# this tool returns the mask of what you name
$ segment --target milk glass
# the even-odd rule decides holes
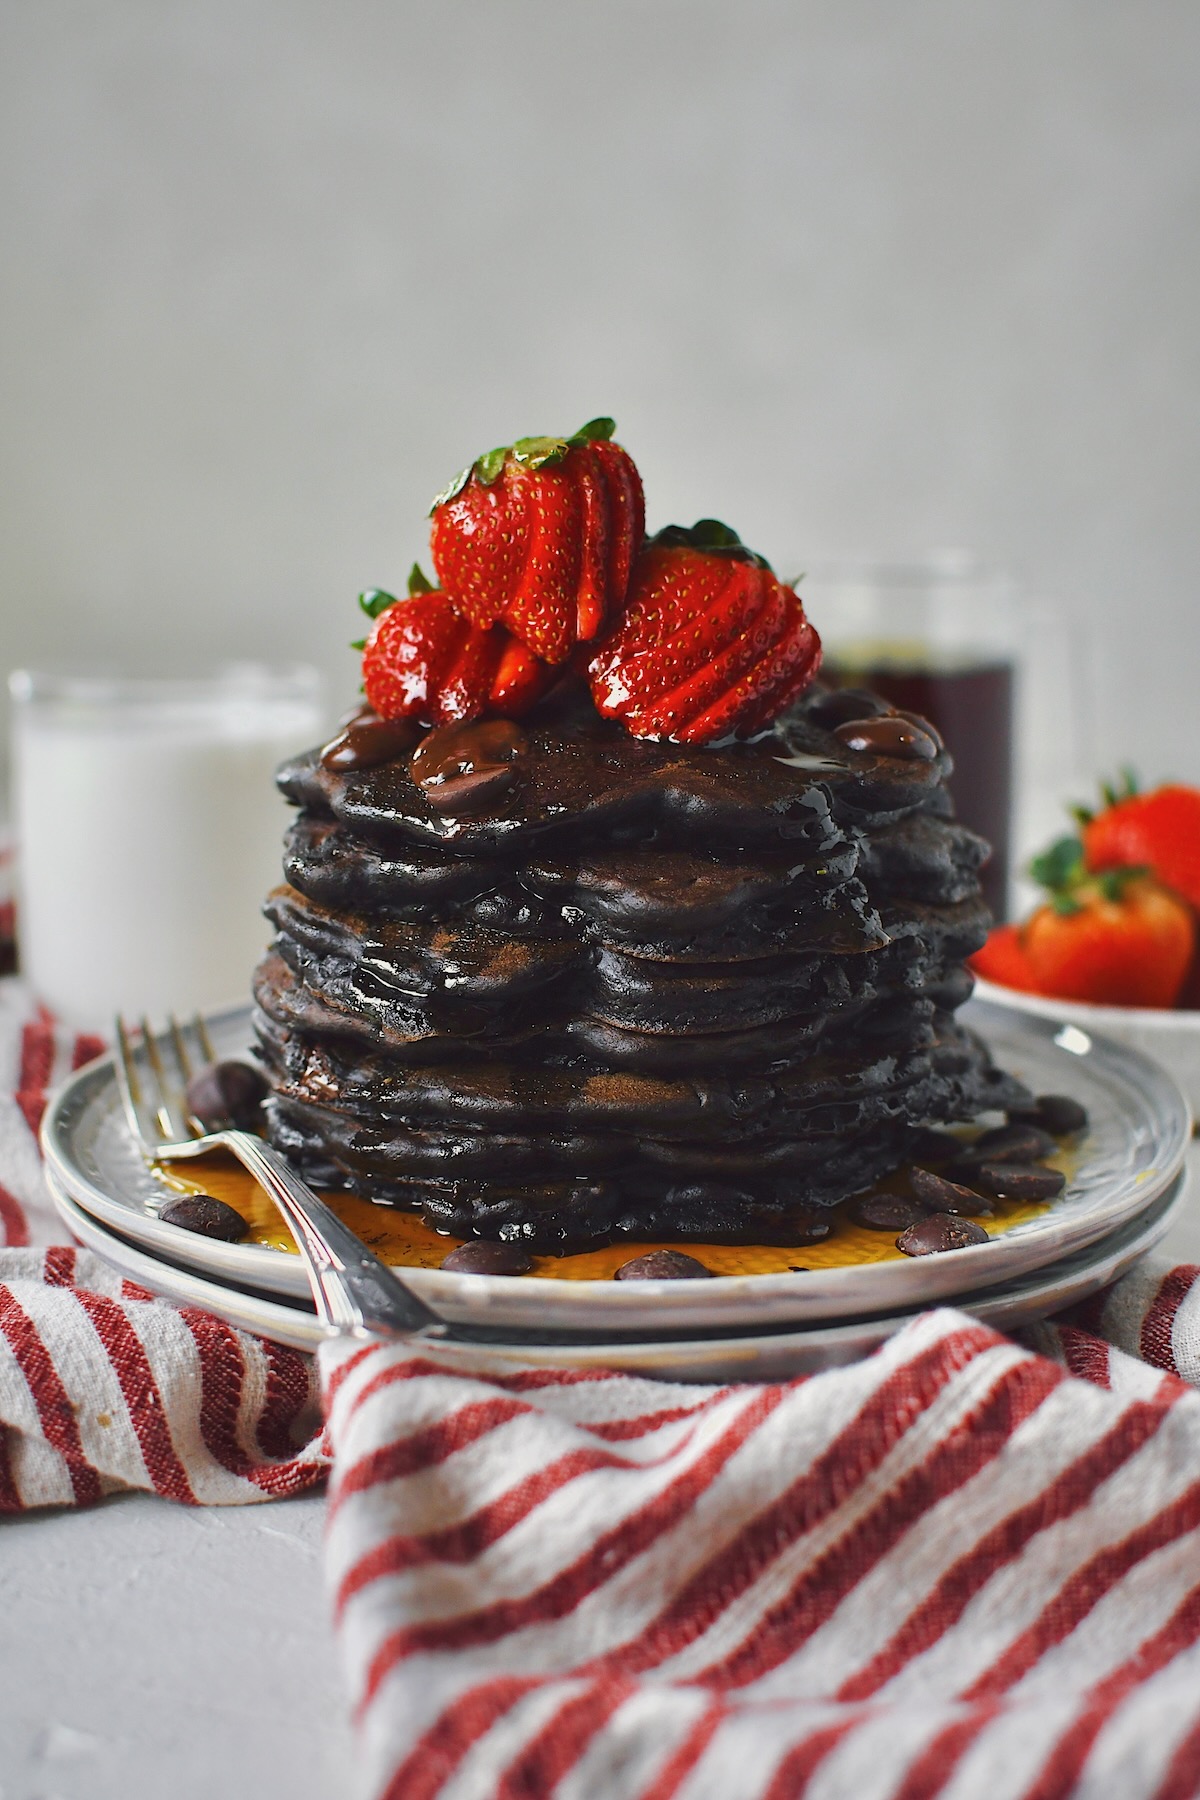
[[[17,922],[21,968],[39,999],[75,1027],[107,1030],[115,1011],[161,1016],[247,998],[252,970],[270,934],[260,911],[265,894],[278,882],[286,809],[272,781],[277,763],[318,736],[323,724],[320,679],[313,669],[235,665],[206,680],[135,680],[54,676],[20,671],[9,677],[13,702],[13,805],[17,853]]]

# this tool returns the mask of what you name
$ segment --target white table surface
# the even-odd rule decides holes
[[[55,1512],[9,1521],[0,1526],[0,1576],[4,1642],[0,1702],[0,1800],[340,1800],[354,1792],[350,1741],[321,1578],[320,1548],[324,1503],[320,1495],[247,1507],[192,1509],[147,1496],[120,1497],[83,1513]],[[1161,1248],[1172,1259],[1200,1261],[1200,1149],[1192,1149],[1190,1205]]]

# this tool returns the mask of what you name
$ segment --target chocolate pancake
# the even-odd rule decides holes
[[[284,767],[280,786],[302,811],[288,838],[283,886],[267,902],[277,939],[256,976],[257,1032],[273,1090],[268,1106],[272,1139],[312,1174],[390,1205],[416,1207],[434,1227],[461,1235],[512,1236],[546,1251],[629,1236],[798,1242],[811,1214],[896,1168],[920,1123],[967,1117],[1018,1092],[949,1016],[971,989],[963,962],[988,929],[976,876],[986,847],[953,821],[944,787],[949,761],[927,741],[920,759],[846,745],[804,704],[752,742],[700,748],[632,738],[585,706],[557,703],[518,727],[487,727],[505,740],[503,765],[461,776],[469,732],[419,734],[413,753],[367,768],[329,767],[316,751]]]

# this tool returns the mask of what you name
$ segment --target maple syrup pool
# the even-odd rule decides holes
[[[634,1257],[660,1248],[680,1251],[702,1261],[714,1276],[762,1275],[907,1260],[895,1246],[895,1232],[867,1229],[851,1221],[848,1201],[830,1209],[833,1232],[821,1243],[789,1246],[705,1244],[690,1242],[621,1242],[573,1255],[535,1257],[532,1275],[572,1281],[611,1280],[620,1266]],[[160,1171],[166,1184],[180,1193],[208,1193],[234,1207],[249,1224],[246,1242],[296,1254],[294,1240],[273,1204],[251,1176],[225,1152],[215,1152],[201,1162],[163,1166]],[[462,1240],[437,1233],[413,1214],[378,1205],[340,1191],[323,1192],[324,1200],[384,1262],[401,1267],[437,1268]],[[1054,1202],[1015,1204],[995,1201],[996,1214],[976,1220],[992,1237],[1046,1213]],[[1062,1150],[1044,1160],[1069,1178],[1075,1155]],[[869,1191],[902,1194],[908,1192],[903,1171]]]

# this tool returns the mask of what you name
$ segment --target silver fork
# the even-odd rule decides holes
[[[216,1149],[229,1149],[273,1200],[287,1222],[305,1264],[318,1316],[332,1331],[359,1336],[446,1336],[448,1328],[338,1217],[293,1171],[278,1151],[252,1133],[236,1129],[208,1130],[186,1108],[185,1088],[197,1064],[187,1044],[189,1031],[201,1065],[217,1060],[204,1020],[197,1014],[185,1031],[172,1015],[167,1026],[179,1082],[169,1079],[156,1038],[144,1017],[136,1038],[119,1015],[115,1021],[117,1078],[128,1125],[148,1162],[198,1157]]]

